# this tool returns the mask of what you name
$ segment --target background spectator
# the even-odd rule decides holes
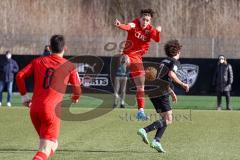
[[[44,47],[43,56],[47,56],[51,54],[50,46],[48,45],[47,45]]]
[[[226,97],[226,108],[227,110],[231,110],[230,103],[230,96],[231,86],[233,82],[233,74],[232,67],[231,65],[227,63],[227,59],[222,54],[219,58],[216,69],[213,79],[213,85],[216,86],[217,98],[217,109],[220,110],[221,110],[221,104],[222,100],[221,97],[224,96]]]
[[[10,107],[11,107],[12,94],[12,90],[14,78],[14,73],[18,72],[19,68],[18,65],[15,60],[11,59],[12,55],[10,51],[7,51],[5,55],[7,56],[3,59],[2,60],[0,64],[0,107],[2,104],[2,94],[5,86],[7,86],[7,93],[8,91],[7,100],[7,106]]]
[[[126,57],[121,55],[119,59],[118,66],[115,78],[114,85],[114,94],[115,100],[114,98],[114,103],[113,107],[117,107],[120,100],[120,108],[125,108],[125,99],[126,91],[127,75],[127,61]],[[120,90],[120,94],[119,92]]]

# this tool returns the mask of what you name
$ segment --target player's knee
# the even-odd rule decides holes
[[[137,88],[143,88],[144,90],[145,79],[145,75],[138,75],[138,76],[134,78],[134,82]]]
[[[145,75],[142,75],[138,78],[140,78],[139,86],[143,88],[144,90],[145,80]]]
[[[173,123],[173,119],[171,114],[167,115],[166,121],[167,125],[169,125]]]
[[[166,124],[168,125],[172,124],[172,120],[166,120]]]
[[[169,112],[162,113],[160,114],[165,121],[167,125],[169,125],[173,123],[172,112],[173,111],[167,111]]]
[[[137,91],[144,91],[144,85],[140,85],[138,86],[137,87]]]

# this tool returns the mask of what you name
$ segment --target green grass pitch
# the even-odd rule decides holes
[[[135,120],[136,109],[131,108],[123,109],[115,109],[108,113],[98,118],[87,121],[62,121],[61,131],[59,141],[59,149],[52,160],[133,160],[145,159],[143,160],[199,160],[236,160],[240,159],[239,151],[240,149],[240,111],[237,111],[240,98],[232,97],[232,105],[235,111],[215,111],[215,97],[179,96],[179,100],[178,104],[174,105],[174,123],[167,128],[162,140],[162,144],[167,153],[165,154],[160,154],[143,143],[136,133],[138,129],[145,126],[155,120],[157,116],[148,100],[146,106],[146,111],[151,117],[150,121],[144,122]],[[38,146],[38,138],[34,130],[29,117],[28,109],[20,106],[20,99],[18,96],[14,98],[13,107],[9,109],[3,106],[0,110],[0,160],[24,160],[31,159],[36,151]],[[80,103],[72,107],[70,111],[75,114],[89,111],[101,103],[102,100],[87,96],[83,96]],[[106,95],[101,95],[106,100],[108,99],[110,105],[112,100]],[[155,133],[149,133],[149,138],[151,141]]]

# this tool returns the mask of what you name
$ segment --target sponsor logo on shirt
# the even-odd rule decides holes
[[[140,33],[142,32],[135,32],[135,37],[143,41],[147,41],[147,37],[144,35]]]

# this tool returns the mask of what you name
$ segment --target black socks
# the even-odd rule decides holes
[[[165,120],[159,119],[161,120],[158,120],[154,122],[148,126],[144,128],[147,133],[160,128],[166,127],[167,125]]]
[[[163,134],[167,127],[168,126],[160,128],[157,130],[157,131],[154,139],[158,142],[160,142],[160,140]]]
[[[147,133],[157,129],[157,131],[154,139],[158,142],[160,142],[160,140],[163,134],[167,127],[166,121],[161,119],[159,120],[158,120],[154,122],[148,126],[143,129],[147,132]]]

